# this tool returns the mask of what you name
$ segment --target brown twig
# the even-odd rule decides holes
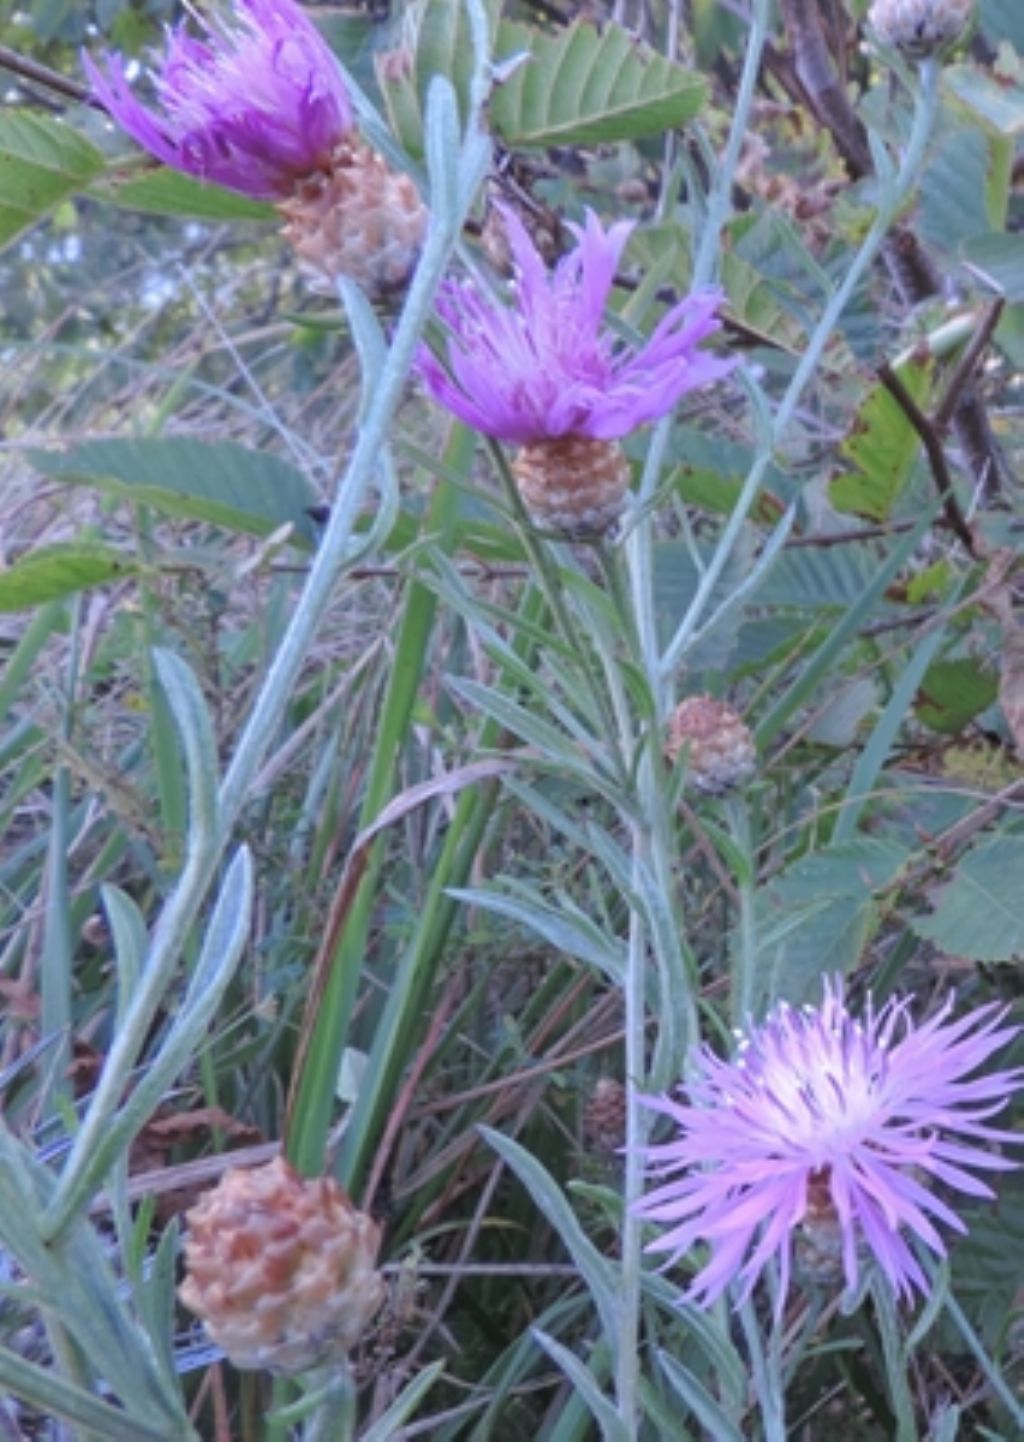
[[[1006,304],[1005,297],[998,297],[987,310],[978,329],[966,347],[948,383],[945,394],[933,414],[932,423],[940,434],[946,429],[955,413],[964,392],[970,383],[976,368],[994,333]]]
[[[829,132],[852,180],[873,174],[873,168],[866,132],[843,84],[825,34],[819,0],[780,0],[780,6],[793,56],[774,55],[770,68],[792,99],[806,107],[822,127]],[[964,372],[967,379],[955,394],[951,419],[971,473],[989,494],[998,490],[1004,464],[983,403],[969,383],[969,372]],[[885,241],[883,257],[904,304],[913,307],[942,292],[942,278],[910,228],[897,224]]]
[[[100,109],[104,108],[92,97],[88,87],[28,58],[21,55],[5,46],[0,46],[0,68],[27,80],[43,86],[73,101],[89,103]]]
[[[830,132],[852,178],[857,179],[871,172],[871,155],[865,128],[855,113],[839,76],[823,29],[820,0],[780,0],[780,8],[792,48],[793,70],[802,91],[801,98],[821,125]],[[782,73],[776,66],[776,74],[782,79]]]
[[[916,431],[924,446],[937,487],[940,493],[947,522],[972,556],[976,556],[976,542],[960,507],[949,471],[941,438],[934,421],[921,410],[895,370],[887,361],[879,369],[879,378]]]

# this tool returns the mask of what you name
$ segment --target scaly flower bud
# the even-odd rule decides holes
[[[685,749],[687,753],[687,780],[701,791],[716,794],[736,786],[752,775],[756,767],[756,753],[751,732],[736,710],[729,704],[706,695],[684,698],[670,718],[664,751],[673,763]]]
[[[584,1137],[588,1145],[610,1157],[617,1153],[624,1145],[626,1138],[627,1112],[627,1100],[625,1086],[615,1078],[606,1076],[596,1082],[584,1108],[583,1119]]]
[[[427,215],[415,185],[406,174],[393,172],[376,151],[362,142],[342,142],[333,152],[329,168],[299,182],[292,197],[280,203],[278,209],[287,221],[282,234],[316,282],[333,282],[340,274],[354,278],[371,296],[386,297],[405,287],[419,255]]]
[[[924,58],[949,46],[961,36],[971,16],[974,0],[875,0],[868,13],[869,22],[884,43],[902,51],[914,58]]]
[[[286,1373],[302,1371],[354,1348],[382,1302],[384,1285],[374,1268],[380,1232],[370,1217],[357,1211],[341,1187],[331,1177],[303,1178],[280,1156],[268,1164],[254,1169],[230,1169],[187,1215],[189,1230],[185,1245],[186,1277],[178,1292],[183,1304],[201,1317],[211,1338],[238,1369],[265,1369]]]

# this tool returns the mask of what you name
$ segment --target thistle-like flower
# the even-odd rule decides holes
[[[166,51],[153,75],[158,109],[143,106],[130,87],[122,57],[109,53],[101,66],[82,55],[94,97],[135,141],[166,165],[249,196],[278,203],[288,223],[284,232],[302,260],[322,280],[348,273],[375,292],[402,284],[414,264],[425,224],[425,213],[411,179],[391,172],[377,154],[358,137],[342,71],[325,40],[293,0],[236,0],[235,9],[203,22],[201,39],[182,26],[169,32]]]
[[[121,56],[107,55],[104,70],[85,54],[82,59],[94,94],[115,121],[142,146],[167,165],[259,199],[287,199],[297,181],[327,167],[337,145],[348,138],[353,126],[352,110],[339,65],[317,29],[292,0],[240,0],[232,17],[222,14],[203,22],[207,37],[198,39],[181,26],[170,32],[163,62],[154,77],[159,113],[144,106],[132,92]]]
[[[659,1184],[636,1205],[636,1215],[668,1227],[648,1248],[676,1261],[702,1240],[712,1251],[685,1294],[685,1299],[707,1306],[736,1281],[745,1300],[772,1257],[779,1261],[779,1310],[788,1290],[793,1248],[810,1226],[834,1236],[846,1285],[856,1288],[864,1254],[871,1254],[897,1298],[927,1293],[928,1280],[909,1243],[911,1235],[941,1257],[946,1252],[935,1221],[962,1233],[967,1229],[955,1210],[928,1186],[933,1181],[972,1197],[992,1197],[992,1190],[967,1169],[1004,1170],[1016,1165],[986,1147],[1024,1139],[986,1123],[1024,1082],[1024,1067],[967,1079],[1021,1029],[1004,1024],[1006,1009],[990,1003],[952,1020],[950,1001],[921,1025],[909,1018],[909,999],[895,999],[858,1022],[847,1010],[840,980],[827,983],[821,1005],[797,1011],[783,1003],[740,1041],[735,1059],[725,1060],[703,1048],[685,1103],[662,1097],[647,1100],[680,1128],[676,1138],[646,1149],[650,1173]]]
[[[690,296],[667,312],[645,345],[632,346],[604,326],[604,309],[632,225],[622,221],[606,230],[589,210],[583,227],[569,226],[578,243],[549,273],[519,218],[508,207],[501,207],[517,278],[511,305],[485,295],[475,284],[449,281],[442,288],[437,308],[450,333],[446,368],[425,349],[419,357],[419,372],[432,397],[475,430],[523,448],[512,467],[525,503],[537,522],[570,535],[600,534],[618,516],[630,473],[618,441],[624,434],[671,411],[684,394],[721,378],[733,364],[697,349],[718,327],[719,292],[708,290]]]

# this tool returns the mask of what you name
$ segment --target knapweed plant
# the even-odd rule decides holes
[[[0,35],[0,239],[4,244],[0,449],[3,458],[0,932],[0,1435],[135,1442],[437,1439],[442,1442],[1017,1438],[1024,1434],[1024,1184],[1021,1180],[1024,672],[1021,577],[1024,33],[1014,5],[963,0],[710,0],[704,5],[444,0],[329,8],[272,0],[54,7],[29,0]]]

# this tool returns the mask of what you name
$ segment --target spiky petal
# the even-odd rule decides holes
[[[602,440],[616,439],[672,410],[684,394],[722,378],[733,365],[698,349],[701,343],[720,327],[715,315],[722,297],[713,289],[693,294],[672,308],[641,347],[622,342],[604,325],[604,309],[631,226],[623,221],[606,230],[589,210],[583,227],[570,226],[578,245],[549,272],[517,215],[502,207],[517,279],[512,303],[504,304],[469,282],[447,281],[439,295],[438,310],[449,331],[448,370],[425,348],[419,355],[419,373],[432,397],[474,429],[503,441],[524,446],[571,436]]]
[[[989,1004],[952,1020],[950,1002],[921,1025],[911,1021],[908,999],[892,1001],[858,1021],[848,1012],[839,979],[827,983],[821,1006],[797,1010],[780,1003],[761,1026],[748,1032],[731,1061],[702,1049],[685,1103],[661,1096],[647,1102],[675,1122],[679,1135],[646,1151],[650,1174],[660,1182],[636,1207],[637,1215],[667,1228],[648,1248],[679,1260],[702,1240],[712,1252],[684,1297],[706,1306],[736,1281],[745,1299],[772,1257],[780,1263],[780,1310],[788,1287],[794,1234],[824,1204],[830,1207],[839,1233],[843,1276],[851,1290],[858,1284],[861,1249],[872,1256],[898,1298],[926,1292],[929,1283],[907,1239],[913,1237],[940,1256],[946,1252],[936,1221],[962,1233],[966,1227],[955,1210],[928,1188],[932,1180],[970,1197],[992,1197],[991,1189],[971,1171],[1008,1169],[1016,1164],[986,1148],[1023,1139],[987,1124],[1024,1080],[1022,1067],[968,1079],[1021,1029],[1004,1023],[1006,1009]]]
[[[83,61],[94,95],[117,123],[143,147],[166,165],[256,198],[274,200],[291,195],[296,182],[327,166],[334,150],[353,128],[352,110],[340,67],[322,36],[293,0],[237,0],[234,11],[203,22],[204,36],[191,35],[183,25],[168,33],[167,49],[154,76],[159,109],[155,111],[141,104],[130,87],[122,57],[111,52],[99,66],[86,54]]]

